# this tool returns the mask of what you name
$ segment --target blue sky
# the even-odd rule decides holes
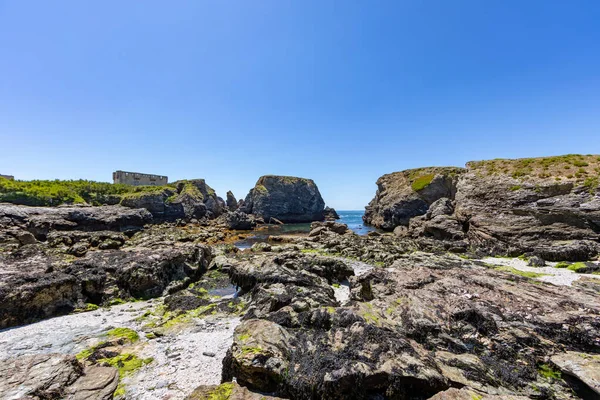
[[[223,196],[230,189],[241,198],[262,174],[281,174],[314,178],[328,204],[340,209],[361,209],[374,196],[376,178],[385,173],[427,165],[463,165],[466,161],[486,158],[539,156],[569,153],[600,153],[600,3],[596,1],[426,0],[363,1],[283,0],[235,1],[52,1],[0,0],[0,173],[13,174],[22,179],[82,178],[109,181],[114,169],[166,174],[171,180],[202,177]]]

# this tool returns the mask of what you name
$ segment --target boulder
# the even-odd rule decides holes
[[[260,178],[253,189],[251,189],[244,202],[243,211],[261,217],[267,222],[271,218],[275,218],[285,223],[293,223],[319,221],[324,220],[324,202],[318,189],[314,182],[310,179],[282,176],[267,175]]]
[[[119,377],[117,369],[112,367],[83,367],[74,356],[58,354],[38,354],[24,356],[14,359],[0,361],[0,397],[4,399],[27,399],[38,400],[51,399],[86,400],[111,400],[118,384]]]
[[[237,211],[227,213],[225,216],[225,224],[228,229],[237,230],[250,230],[254,228],[257,224],[255,217],[239,210],[235,210]]]
[[[565,374],[572,376],[585,384],[596,396],[600,396],[600,355],[596,354],[587,354],[569,351],[569,352],[557,354],[551,357],[551,361]]]
[[[270,396],[257,392],[250,391],[248,388],[241,386],[235,382],[226,382],[220,385],[207,385],[201,386],[194,390],[190,395],[186,397],[186,400],[200,400],[213,399],[218,400],[222,399],[233,400],[284,400],[283,398]]]
[[[329,220],[334,221],[340,219],[339,215],[338,214],[335,209],[328,206],[326,206],[324,210],[324,214],[325,220]]]
[[[343,224],[332,221],[318,222],[319,221],[311,223],[311,231],[308,236],[316,236],[318,233],[327,231],[332,232],[338,234],[345,234],[348,230],[348,226],[345,224]]]

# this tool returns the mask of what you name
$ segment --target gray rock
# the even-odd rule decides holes
[[[600,396],[600,356],[596,354],[588,354],[569,351],[568,352],[555,355],[551,357],[551,361],[560,368],[563,373],[576,377],[590,388],[596,395]]]
[[[53,399],[61,398],[69,400],[107,400],[112,398],[118,383],[118,372],[116,368],[108,367],[93,367],[85,368],[76,360],[74,356],[58,354],[40,354],[24,356],[0,362],[0,397],[4,399]]]
[[[324,219],[324,202],[318,189],[314,182],[310,179],[292,177],[267,175],[259,178],[254,188],[250,191],[245,200],[243,210],[247,213],[262,217],[266,222],[271,218],[275,218],[285,223],[320,221]]]
[[[237,230],[250,230],[254,228],[257,224],[256,218],[252,215],[250,215],[240,210],[235,210],[237,211],[227,213],[225,216],[225,224],[228,229]]]
[[[544,259],[540,257],[536,256],[535,256],[528,258],[528,262],[527,265],[530,266],[537,267],[541,267],[546,266],[546,263]]]
[[[464,169],[451,167],[446,168],[432,167],[409,170],[385,175],[378,179],[377,183],[378,187],[376,195],[366,208],[363,220],[368,224],[384,230],[392,231],[396,227],[400,225],[408,226],[410,219],[417,216],[425,214],[433,203],[443,198],[454,199],[458,177],[466,171]],[[442,202],[440,208],[445,207]]]

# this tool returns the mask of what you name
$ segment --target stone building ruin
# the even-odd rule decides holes
[[[118,171],[113,172],[113,184],[125,184],[137,186],[143,185],[158,186],[166,185],[168,182],[168,177],[159,175],[147,174],[135,172],[130,172],[118,170]]]

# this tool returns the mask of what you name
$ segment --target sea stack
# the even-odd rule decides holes
[[[324,209],[325,203],[316,185],[313,180],[304,178],[285,176],[266,175],[259,178],[254,188],[250,190],[244,202],[243,212],[261,217],[268,223],[272,217],[285,223],[298,223],[324,220]]]

